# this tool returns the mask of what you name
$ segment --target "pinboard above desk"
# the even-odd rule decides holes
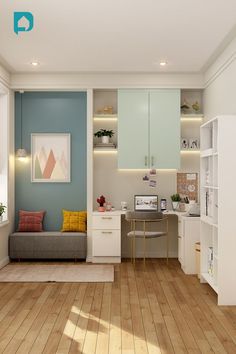
[[[181,197],[186,197],[190,200],[195,200],[197,203],[198,199],[198,173],[177,173],[177,193],[180,194]]]

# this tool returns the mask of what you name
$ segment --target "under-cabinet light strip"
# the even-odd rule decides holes
[[[119,120],[115,117],[105,118],[98,118],[94,117],[93,120],[96,121],[116,121]]]
[[[117,150],[94,150],[94,153],[98,154],[102,153],[100,154],[113,154],[117,153]]]
[[[201,117],[195,117],[197,118],[191,117],[181,117],[181,121],[184,122],[201,122],[203,118]]]

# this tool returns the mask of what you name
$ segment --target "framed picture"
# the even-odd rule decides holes
[[[199,149],[199,142],[198,138],[189,138],[189,149]]]
[[[181,138],[181,149],[188,149],[189,147],[189,142],[187,138]]]
[[[70,182],[70,134],[66,133],[32,133],[31,136],[31,182],[48,182],[52,183],[59,182]]]

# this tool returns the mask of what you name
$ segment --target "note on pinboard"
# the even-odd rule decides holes
[[[195,200],[197,203],[198,199],[198,173],[177,173],[177,193],[179,193],[182,198],[187,197],[188,197],[189,200]]]

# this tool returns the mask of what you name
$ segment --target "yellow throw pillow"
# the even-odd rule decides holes
[[[63,208],[63,223],[62,232],[86,232],[87,220],[87,212],[85,211],[72,211],[64,210]]]

